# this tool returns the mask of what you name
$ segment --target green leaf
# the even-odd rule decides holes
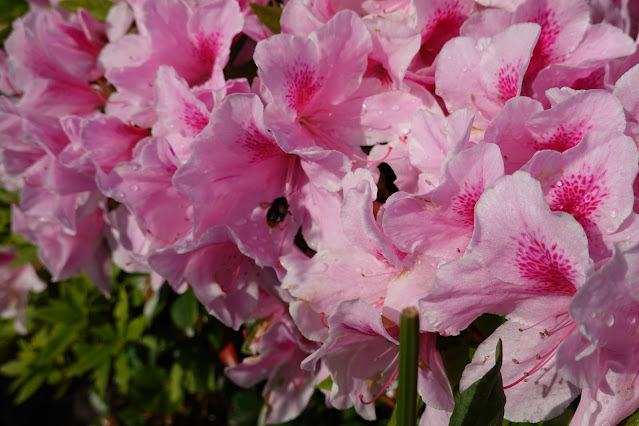
[[[29,6],[27,2],[23,0],[0,0],[0,39],[4,41],[11,31],[11,23],[17,18],[23,15],[29,10]]]
[[[95,383],[95,387],[97,392],[99,396],[104,397],[106,389],[110,375],[111,363],[111,359],[107,358],[106,362],[100,365],[97,370],[95,370],[93,375]]]
[[[77,8],[82,8],[88,11],[99,20],[103,21],[105,20],[109,10],[113,6],[113,2],[109,0],[64,0],[58,3],[58,5],[64,8],[73,12],[77,12]]]
[[[16,404],[20,404],[23,402],[36,392],[44,382],[46,378],[46,374],[42,373],[39,373],[27,381],[20,389],[15,399]]]
[[[48,341],[43,348],[39,355],[39,362],[46,363],[52,360],[67,349],[76,338],[81,326],[75,324],[62,324],[55,327],[51,333]]]
[[[126,291],[124,287],[120,287],[119,295],[118,296],[118,300],[115,306],[113,313],[115,320],[118,336],[124,337],[125,335],[126,328],[129,315],[129,310],[128,299]]]
[[[114,381],[118,388],[120,392],[125,395],[128,394],[129,387],[130,375],[129,361],[128,356],[126,352],[122,352],[116,357],[114,364]]]
[[[170,370],[169,377],[169,400],[174,404],[178,405],[181,401],[183,397],[182,385],[182,381],[184,373],[183,369],[178,363],[174,363]]]
[[[629,417],[626,421],[625,426],[639,426],[639,411]]]
[[[331,391],[333,385],[333,381],[331,376],[329,376],[321,382],[316,386],[317,389],[328,390],[326,391]]]
[[[78,362],[74,364],[68,369],[67,374],[70,376],[76,376],[81,375],[90,370],[95,369],[104,363],[111,355],[110,348],[103,345],[90,346],[88,345],[81,345],[76,351]]]
[[[170,311],[171,318],[176,326],[180,329],[189,337],[191,337],[195,334],[194,327],[197,320],[199,304],[192,290],[190,289],[179,297],[172,305]]]
[[[82,312],[77,311],[73,306],[59,300],[51,300],[48,306],[44,306],[39,308],[34,311],[34,315],[36,318],[48,323],[55,324],[63,323],[68,324],[77,324],[82,317]]]
[[[17,234],[11,234],[5,243],[12,247],[16,250],[17,258],[11,263],[10,267],[14,268],[23,264],[32,262],[36,263],[39,262],[38,258],[37,247],[29,242],[23,237]]]
[[[275,34],[279,34],[281,31],[280,20],[283,9],[279,7],[273,6],[266,6],[255,3],[249,3],[250,8],[260,21],[264,25]]]
[[[138,317],[133,319],[128,325],[126,333],[126,341],[135,341],[139,340],[143,333],[146,327],[146,319],[144,315]]]
[[[486,425],[487,426],[501,426],[503,421],[505,398],[500,370],[502,363],[502,344],[501,339],[497,343],[495,359],[495,365],[480,379],[471,385],[466,391],[462,393],[456,404],[450,420],[450,426]]]
[[[449,349],[441,351],[441,356],[451,387],[454,388],[459,384],[464,369],[472,357],[469,357],[468,347],[461,344],[461,342]]]
[[[27,360],[14,360],[6,363],[0,366],[0,373],[1,373],[7,376],[17,376],[21,375],[26,372],[28,373],[29,371],[30,362]]]

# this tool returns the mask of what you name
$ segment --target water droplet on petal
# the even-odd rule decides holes
[[[632,317],[630,320],[630,324],[635,324],[637,322],[637,318],[636,317]]]
[[[614,325],[615,320],[613,315],[609,314],[607,314],[604,318],[604,324],[605,322],[606,326],[611,327]]]
[[[321,273],[327,271],[328,269],[328,264],[327,264],[323,262],[318,262],[315,268],[317,273]]]
[[[616,218],[618,214],[617,210],[615,210],[613,209],[610,213],[610,215],[612,218]]]
[[[132,184],[134,185],[131,185],[130,189],[135,192],[139,190],[141,188],[136,184]]]
[[[592,199],[592,196],[590,194],[586,194],[583,199],[583,200],[585,203],[589,203]]]
[[[560,187],[562,187],[564,183],[562,182],[564,181],[560,180],[556,182],[555,186]]]

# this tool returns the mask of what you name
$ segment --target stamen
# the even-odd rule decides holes
[[[281,233],[280,240],[279,253],[278,257],[282,257],[283,251],[284,242],[284,238],[286,234],[286,229],[285,229],[281,227],[285,224],[281,222],[280,227]]]
[[[372,304],[378,310],[384,305],[385,299],[386,298],[381,298]]]
[[[217,183],[217,182],[232,178],[241,176],[239,175],[229,175],[224,177],[218,178],[212,181],[211,184],[213,183]]]
[[[324,313],[326,312],[321,312],[320,315],[320,319],[322,324],[325,328],[329,329],[329,327],[325,321],[324,319],[326,314]]]
[[[232,290],[235,285],[236,282],[240,272],[243,259],[241,259],[237,267],[233,278],[229,287],[225,289],[221,286],[220,285],[221,290],[225,293],[227,293]]]
[[[33,188],[40,188],[44,185],[42,183],[36,184],[37,183],[32,183],[27,180],[26,176],[22,176],[22,178],[25,184],[26,185]]]
[[[287,198],[291,195],[292,191],[294,173],[296,168],[297,161],[299,157],[296,155],[290,155],[287,168],[284,197]]]
[[[8,77],[6,76],[4,79],[7,84],[12,91],[14,92],[17,97],[22,97],[23,95],[12,83]]]
[[[375,274],[370,275],[366,275],[363,273],[361,273],[361,276],[365,278],[376,277],[388,275],[397,273],[397,271],[390,271],[390,272]]]
[[[382,389],[374,396],[372,400],[366,402],[363,398],[364,398],[363,394],[359,394],[359,398],[362,404],[367,405],[371,404],[383,394],[390,384],[395,378],[397,374],[399,365],[399,362],[387,381],[386,382],[382,387]]]
[[[296,390],[300,390],[302,386],[306,371],[305,370],[301,370],[301,375],[299,378],[299,383],[298,383],[294,380],[292,380],[293,385]]]
[[[369,160],[351,152],[351,155],[355,158],[361,161],[372,164],[380,163],[387,159],[390,154],[393,148],[389,146],[386,155],[382,158],[378,160]]]
[[[504,390],[508,389],[525,380],[531,375],[538,371],[553,359],[553,356],[561,343],[574,332],[578,325],[570,320],[565,321],[567,322],[562,323],[558,329],[551,332],[544,330],[544,332],[539,334],[547,337],[571,325],[573,326],[568,331],[544,356],[538,353],[533,358],[539,361],[529,370],[524,372],[522,377],[510,384],[503,387]],[[521,364],[514,357],[512,361],[516,364]],[[524,363],[533,359],[532,357],[527,360],[523,361]]]

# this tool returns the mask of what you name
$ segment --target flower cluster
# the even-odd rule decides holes
[[[289,0],[281,10],[281,34],[262,25],[246,0],[128,0],[115,3],[103,23],[81,8],[75,13],[33,1],[31,11],[17,21],[0,57],[0,183],[21,195],[12,212],[13,229],[38,245],[40,259],[57,281],[84,271],[108,294],[112,261],[125,271],[149,273],[156,289],[166,281],[178,292],[190,287],[212,315],[234,330],[250,323],[249,344],[255,355],[226,370],[230,379],[246,387],[265,379],[266,422],[285,422],[302,412],[316,385],[330,376],[332,384],[325,401],[338,409],[353,407],[364,419],[375,419],[374,401],[395,380],[398,362],[398,322],[404,307],[418,306],[421,320],[418,392],[428,407],[421,421],[428,425],[445,421],[455,405],[434,336],[458,334],[485,312],[508,318],[479,348],[461,379],[462,391],[492,367],[496,339],[503,341],[507,419],[534,422],[557,416],[581,393],[573,424],[615,424],[639,408],[639,204],[635,205],[639,164],[639,53],[636,48],[638,14],[631,2],[565,0]],[[258,70],[255,79],[232,78],[228,70],[254,61]]]

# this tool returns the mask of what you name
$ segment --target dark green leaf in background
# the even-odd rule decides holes
[[[13,20],[21,16],[27,12],[29,8],[28,3],[23,0],[0,0],[0,40],[4,41],[7,38],[11,31],[11,25]]]
[[[174,302],[171,307],[170,312],[173,323],[189,337],[193,336],[195,332],[194,327],[197,320],[199,303],[191,289],[189,289]]]
[[[82,8],[88,11],[92,14],[99,20],[103,21],[106,19],[109,9],[113,6],[113,2],[109,0],[64,0],[58,3],[58,5],[64,8],[73,12],[77,12],[77,8]]]
[[[266,6],[255,3],[249,3],[250,8],[253,12],[264,25],[275,34],[279,34],[281,31],[280,20],[283,9],[279,7],[273,6]]]
[[[501,374],[500,371],[503,357],[502,350],[502,343],[500,339],[496,346],[495,364],[483,377],[474,383],[462,393],[460,398],[456,404],[450,420],[450,426],[469,426],[473,425],[492,426],[501,426],[503,422],[505,399]]]

